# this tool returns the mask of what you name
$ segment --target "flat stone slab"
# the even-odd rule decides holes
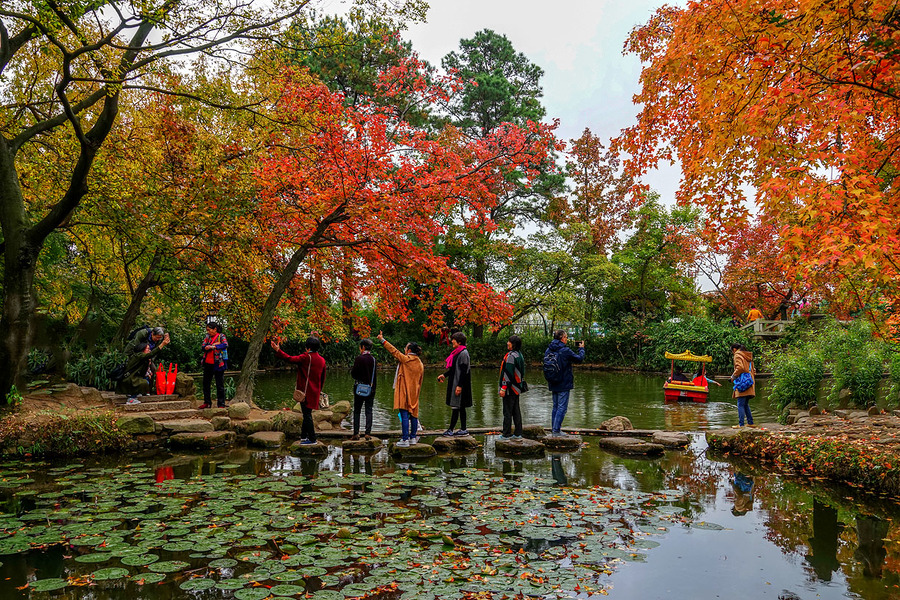
[[[271,420],[267,419],[239,420],[232,419],[232,424],[234,429],[237,433],[249,435],[257,432],[266,431],[271,431],[275,429]]]
[[[621,454],[635,456],[652,456],[664,454],[665,448],[663,445],[636,438],[624,437],[611,437],[609,438],[601,438],[598,443],[601,448]]]
[[[667,448],[685,448],[690,442],[690,437],[686,434],[678,432],[657,431],[653,435],[650,440],[652,443],[659,444]]]
[[[140,414],[127,414],[119,417],[116,422],[117,429],[133,435],[144,434],[150,434],[155,432],[155,423],[153,419],[146,415]]]
[[[198,409],[200,414],[205,418],[210,419],[216,416],[227,416],[228,412],[227,408],[213,407],[215,408]]]
[[[176,420],[159,421],[159,425],[165,430],[175,433],[188,433],[213,432],[213,426],[209,421],[201,419],[182,419]]]
[[[127,412],[142,412],[151,411],[174,410],[187,410],[193,408],[190,401],[186,400],[177,400],[153,402],[144,402],[142,399],[140,404],[125,404],[122,408]]]
[[[299,441],[295,441],[290,447],[290,451],[293,456],[302,457],[325,457],[328,453],[328,446],[320,441],[313,444],[308,444],[304,445]]]
[[[562,436],[547,436],[540,440],[543,443],[547,450],[558,452],[568,452],[577,450],[581,448],[583,441],[581,436],[573,435],[566,435]]]
[[[232,428],[231,420],[229,417],[222,415],[224,416],[215,416],[210,419],[211,423],[215,431],[231,430]]]
[[[250,435],[247,440],[248,446],[276,449],[281,447],[285,441],[285,433],[278,431],[262,431]]]
[[[523,425],[523,437],[534,440],[540,440],[546,436],[546,432],[543,426],[537,425]]]
[[[170,448],[193,450],[208,450],[212,448],[231,445],[235,439],[235,433],[228,431],[219,431],[211,432],[178,433],[170,437],[168,441]]]
[[[359,452],[364,453],[379,450],[382,446],[382,441],[379,439],[374,437],[369,439],[362,438],[358,440],[344,440],[341,445],[344,452]]]
[[[545,449],[544,444],[539,441],[526,438],[503,440],[497,439],[495,442],[495,448],[496,452],[510,456],[527,457],[534,457],[543,456]]]
[[[394,458],[405,459],[416,459],[429,458],[437,454],[436,449],[431,445],[422,443],[418,443],[407,447],[399,447],[394,443],[389,448],[389,452]]]
[[[466,452],[476,450],[480,445],[475,438],[470,435],[468,436],[439,436],[433,440],[432,445],[436,451],[441,453],[450,452]]]
[[[200,417],[199,411],[192,409],[186,409],[182,410],[152,410],[141,412],[156,421],[170,421],[196,419]]]

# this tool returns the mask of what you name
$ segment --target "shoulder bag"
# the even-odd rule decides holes
[[[296,388],[293,393],[293,399],[295,403],[305,403],[305,400],[308,387],[309,379],[311,371],[311,356],[304,389],[302,391],[298,388]]]
[[[748,371],[739,375],[734,381],[734,389],[739,392],[744,392],[754,385],[754,381],[751,374],[752,368],[752,360],[751,362]]]

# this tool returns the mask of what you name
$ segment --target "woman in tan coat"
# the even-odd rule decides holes
[[[731,350],[733,355],[734,371],[730,379],[734,381],[741,375],[749,372],[755,383],[745,390],[740,392],[735,388],[733,392],[733,398],[737,398],[737,403],[739,414],[739,426],[744,426],[745,417],[749,426],[754,424],[751,412],[749,406],[749,400],[755,397],[755,384],[756,370],[752,363],[753,359],[753,355],[741,344],[736,343],[731,345]]]
[[[417,443],[419,398],[424,376],[424,366],[420,358],[421,350],[420,346],[412,341],[405,346],[404,353],[400,351],[384,339],[383,335],[380,331],[377,340],[398,361],[398,365],[394,383],[394,409],[399,411],[401,420],[402,438],[397,447],[407,447]]]

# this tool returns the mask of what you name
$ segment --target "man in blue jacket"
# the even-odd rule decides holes
[[[561,425],[567,411],[570,391],[574,386],[574,380],[572,368],[572,363],[580,363],[584,361],[585,355],[584,342],[577,342],[577,353],[566,345],[568,340],[567,332],[558,329],[554,334],[554,338],[546,350],[544,356],[543,368],[553,400],[551,427],[551,435],[556,436],[561,435]]]

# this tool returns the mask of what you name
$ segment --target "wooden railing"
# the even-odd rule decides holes
[[[784,334],[785,326],[793,322],[788,320],[772,320],[758,319],[742,327],[742,329],[750,332],[753,337],[778,337]]]

